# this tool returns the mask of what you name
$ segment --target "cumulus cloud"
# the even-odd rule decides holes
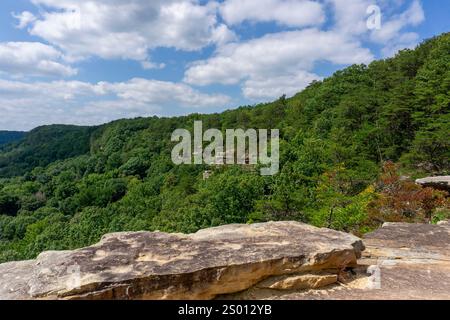
[[[376,4],[371,0],[325,0],[325,2],[330,7],[330,11],[334,20],[333,30],[340,33],[346,34],[347,36],[354,35],[360,35],[368,32],[367,23],[368,16],[367,11],[370,5]]]
[[[36,18],[32,13],[28,11],[25,11],[19,14],[12,14],[14,18],[18,20],[18,22],[16,26],[16,28],[21,29],[25,28],[27,26],[32,23],[36,20]]]
[[[387,57],[402,48],[414,46],[419,38],[416,33],[404,31],[405,27],[417,25],[424,21],[424,13],[419,0],[415,0],[405,11],[398,13],[404,5],[403,0],[393,2],[388,0],[328,0],[318,1],[296,0],[228,0],[221,4],[220,11],[225,21],[230,25],[240,24],[245,21],[258,22],[274,21],[283,25],[300,28],[296,30],[273,33],[254,39],[230,43],[218,48],[212,57],[193,63],[187,68],[184,81],[194,85],[208,85],[218,83],[228,85],[240,84],[245,97],[256,100],[275,98],[283,93],[291,94],[300,90],[313,80],[321,78],[313,72],[318,62],[325,61],[335,65],[346,65],[356,63],[370,63],[376,56],[363,43],[371,42],[383,46],[382,54]],[[382,24],[380,29],[374,30],[368,28],[369,8],[375,4],[381,6]],[[319,28],[325,19],[324,14],[328,13],[328,26]],[[315,28],[300,29],[309,25],[317,25]]]
[[[0,128],[5,129],[30,129],[39,125],[53,123],[89,125],[107,122],[115,119],[160,114],[165,114],[165,107],[180,108],[203,108],[229,105],[230,98],[224,95],[203,93],[185,84],[136,78],[125,82],[112,83],[108,82],[90,83],[78,81],[61,81],[29,83],[20,81],[0,80]]]
[[[398,13],[405,4],[405,0],[380,0],[376,1],[372,0],[325,0],[332,9],[335,23],[333,29],[339,32],[360,37],[376,44],[383,45],[382,51],[383,57],[391,56],[396,53],[399,49],[415,47],[419,40],[419,34],[403,30],[407,27],[413,27],[418,25],[425,20],[425,15],[420,1],[416,0],[410,1],[410,6],[402,12]],[[367,9],[373,5],[378,5],[381,11],[381,25],[379,29],[369,30],[367,25],[368,13]]]
[[[7,42],[5,43],[0,43],[0,71],[14,77],[21,76],[57,76],[68,77],[77,74],[77,70],[62,63],[62,53],[50,46],[37,42]]]
[[[409,26],[417,26],[425,20],[425,14],[419,1],[415,0],[407,10],[399,14],[395,14],[384,22],[379,30],[373,30],[371,36],[371,40],[377,43],[384,44],[385,46],[382,51],[384,56],[391,56],[401,49],[414,47],[419,42],[419,34],[412,32],[403,32],[404,29]]]
[[[299,89],[306,87],[314,81],[321,80],[321,77],[313,73],[304,71],[300,71],[295,74],[280,76],[258,79],[251,79],[244,82],[243,87],[243,94],[248,98],[254,100],[262,99],[269,100],[276,97],[280,97],[285,94],[291,96],[299,92]]]
[[[264,98],[269,96],[260,89],[268,84],[276,86],[271,91],[277,94],[282,90],[287,81],[283,81],[276,85],[276,81],[268,80],[273,78],[290,79],[296,80],[298,84],[297,91],[306,86],[308,81],[319,77],[309,73],[318,61],[328,61],[335,64],[341,64],[366,63],[371,61],[373,57],[370,51],[362,47],[358,41],[343,34],[334,32],[327,32],[316,29],[307,29],[299,31],[291,31],[267,35],[261,38],[251,40],[246,42],[229,44],[219,49],[213,57],[203,61],[199,61],[190,66],[186,72],[185,81],[190,84],[207,85],[214,83],[229,84],[236,84],[245,79],[244,95],[253,98]],[[304,80],[299,79],[304,76]]]
[[[68,59],[75,60],[93,56],[97,56],[106,59],[113,59],[117,58],[130,59],[146,62],[149,58],[148,51],[160,47],[166,47],[189,51],[197,50],[214,43],[223,43],[230,40],[235,39],[235,34],[224,25],[218,22],[217,12],[217,4],[213,3],[203,4],[196,0],[154,0],[150,1],[134,0],[31,0],[34,4],[40,6],[41,14],[33,20],[24,18],[20,19],[19,25],[23,26],[28,24],[31,35],[39,36],[66,53]],[[146,63],[147,67],[153,65]]]
[[[205,107],[219,105],[223,105],[229,102],[229,97],[222,95],[210,95],[201,93],[185,84],[136,78],[127,82],[113,83],[102,82],[95,86],[103,92],[113,93],[123,100],[131,101],[131,100],[145,103],[158,105],[171,104],[180,105],[186,107]]]
[[[18,77],[23,76],[47,76],[68,77],[76,74],[77,70],[71,66],[75,62],[89,61],[90,58],[137,60],[144,69],[163,69],[166,61],[158,64],[150,58],[155,48],[168,48],[184,51],[196,51],[212,45],[212,55],[205,49],[203,60],[187,63],[183,83],[141,79],[137,78],[124,82],[99,82],[61,81],[30,83],[0,79],[0,128],[28,128],[45,123],[63,123],[92,124],[127,117],[162,114],[172,106],[176,108],[217,107],[228,105],[230,98],[224,95],[206,94],[196,87],[218,84],[240,86],[244,97],[253,101],[270,100],[284,94],[292,95],[324,75],[315,67],[320,63],[343,66],[355,63],[370,63],[376,56],[369,48],[381,48],[382,55],[390,56],[400,49],[416,45],[420,38],[412,28],[423,22],[425,18],[420,0],[164,0],[30,0],[38,10],[12,14],[17,20],[15,27],[26,31],[46,43],[30,42],[14,42],[0,43],[0,76]],[[380,30],[368,30],[368,7],[375,4],[381,6],[382,24]],[[251,29],[267,22],[278,25],[267,33],[265,28],[258,29],[253,38],[251,32],[238,35],[246,21]],[[81,63],[76,66],[82,68],[88,65]]]
[[[239,24],[245,21],[258,22],[267,22],[274,21],[279,24],[294,27],[316,26],[324,22],[325,18],[325,14],[321,5],[318,1],[300,0],[228,0],[223,3],[220,8],[220,12],[225,21],[230,25],[234,25]]]

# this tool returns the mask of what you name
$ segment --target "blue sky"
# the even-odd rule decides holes
[[[142,0],[2,0],[0,6],[0,130],[28,130],[40,125],[57,123],[87,125],[99,124],[120,118],[131,118],[139,116],[169,116],[193,113],[212,113],[239,106],[274,100],[283,94],[292,95],[307,86],[311,81],[327,77],[337,70],[354,63],[369,63],[375,59],[393,56],[399,49],[412,48],[424,39],[449,31],[450,1],[437,0]]]

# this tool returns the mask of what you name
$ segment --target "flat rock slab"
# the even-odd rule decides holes
[[[353,269],[353,273],[348,272],[348,279],[341,277],[343,281],[336,283],[324,288],[301,290],[271,290],[275,287],[269,285],[273,283],[279,287],[287,282],[276,282],[267,280],[258,285],[240,293],[221,296],[220,299],[235,299],[239,300],[256,299],[283,300],[438,300],[450,300],[450,224],[446,223],[438,225],[398,223],[387,223],[380,229],[367,235],[363,241],[366,249],[363,253],[363,257],[358,261],[358,267]],[[297,279],[296,278],[288,278],[290,284]]]
[[[366,236],[364,242],[366,249],[363,254],[363,258],[359,260],[359,267],[354,270],[358,273],[347,283],[341,283],[317,290],[309,290],[285,292],[252,288],[243,293],[225,296],[229,299],[280,299],[303,300],[361,300],[450,300],[450,224],[446,223],[439,225],[392,223],[387,223],[380,229]]]
[[[296,274],[297,283],[301,283],[302,275],[318,275],[322,272],[327,275],[336,273],[348,266],[355,266],[364,248],[361,240],[351,235],[327,229],[320,229],[297,222],[274,222],[270,223],[247,225],[232,225],[204,230],[191,235],[142,232],[110,234],[104,237],[99,244],[74,251],[46,252],[33,261],[13,262],[0,265],[0,299],[211,299],[219,295],[233,293],[245,290],[271,277]]]
[[[329,299],[354,299],[413,300],[450,300],[450,224],[437,225],[423,224],[387,223],[380,229],[366,236],[364,242],[367,248],[359,262],[362,269],[365,265],[371,274],[369,279],[365,279],[365,287],[361,281],[355,283],[360,284],[355,286],[350,285],[337,288],[329,294],[324,294],[322,298]]]
[[[353,294],[341,292],[341,296],[350,298],[358,293],[362,299],[410,299],[422,299],[426,300],[437,299],[450,300],[450,224],[437,225],[425,224],[387,223],[380,229],[366,236],[364,242],[367,247],[364,258],[360,260],[360,264],[371,265],[371,269],[374,273],[373,280],[378,275],[379,281],[373,290],[353,290]]]

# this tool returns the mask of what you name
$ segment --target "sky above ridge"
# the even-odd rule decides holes
[[[423,40],[450,30],[450,1],[428,0],[170,0],[0,0],[0,130],[28,130],[43,124],[65,124],[94,125],[121,118],[131,118],[141,116],[170,116],[194,113],[212,113],[235,107],[273,100],[284,94],[290,96],[306,87],[311,82],[328,76],[337,70],[355,63],[369,63],[375,59],[393,56],[400,49],[414,47]]]

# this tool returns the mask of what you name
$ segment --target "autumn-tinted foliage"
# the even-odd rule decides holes
[[[406,177],[401,177],[398,172],[398,166],[391,162],[386,162],[383,168],[383,172],[377,184],[379,193],[374,201],[370,204],[369,215],[370,223],[375,226],[385,222],[397,222],[401,221],[427,223],[432,222],[433,214],[437,208],[450,209],[450,202],[448,199],[448,193],[430,188],[422,188]]]

